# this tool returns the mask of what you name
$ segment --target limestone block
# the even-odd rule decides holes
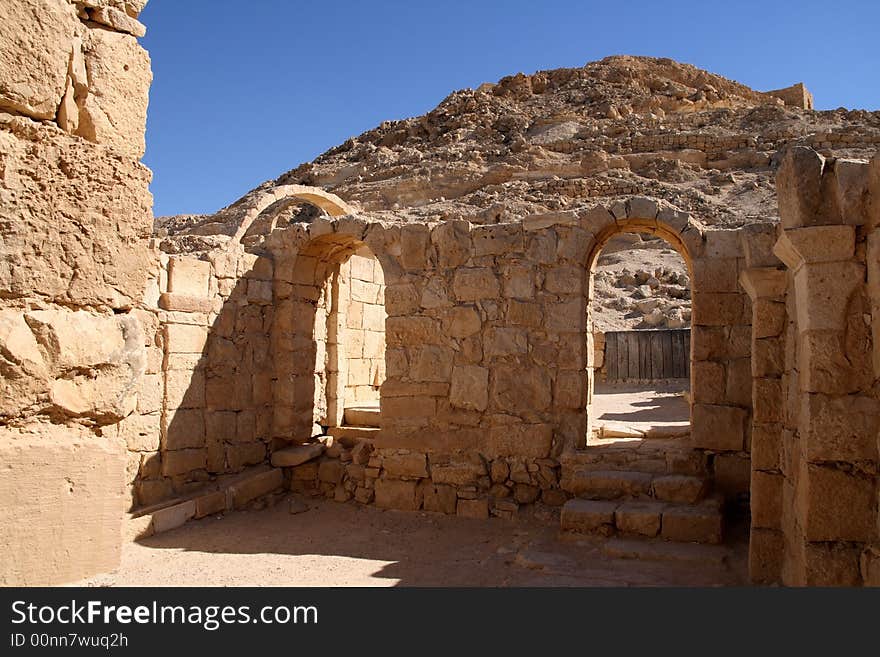
[[[806,541],[870,541],[876,529],[875,522],[877,499],[874,483],[871,478],[840,470],[832,466],[807,464],[802,466],[796,500],[798,516],[801,520]]]
[[[433,345],[427,345],[415,349],[410,359],[410,378],[414,381],[420,381],[449,382],[452,373],[453,363],[453,352],[450,348]]]
[[[169,353],[193,354],[200,353],[204,351],[208,336],[208,331],[206,327],[194,325],[172,324],[166,325],[166,348]]]
[[[693,272],[693,289],[701,292],[732,293],[738,292],[739,287],[737,261],[735,258],[713,258],[707,257],[694,260],[692,264]]]
[[[833,461],[853,462],[858,461],[876,461],[878,457],[878,446],[877,435],[880,428],[880,402],[872,397],[857,395],[834,397],[822,394],[805,394],[800,396],[800,426],[801,438],[805,443],[807,459],[812,462]]]
[[[0,7],[0,40],[4,45],[0,55],[0,108],[24,114],[35,119],[54,120],[66,86],[66,76],[76,34],[82,30],[73,6],[65,0],[22,0],[15,3],[3,3]]]
[[[565,408],[580,409],[585,408],[587,393],[586,377],[585,373],[577,370],[559,371],[555,382],[554,405],[558,408]]]
[[[482,520],[488,519],[489,515],[488,498],[482,498],[480,499],[459,499],[457,503],[457,508],[456,512],[458,516]]]
[[[422,501],[417,493],[419,489],[418,482],[414,480],[407,481],[382,478],[375,481],[375,505],[381,508],[396,509],[414,511],[419,509]]]
[[[778,531],[756,528],[752,528],[749,538],[749,575],[752,582],[766,584],[776,583],[780,581],[784,548],[783,533]]]
[[[134,161],[120,160],[117,153],[84,142],[53,127],[10,115],[0,115],[0,150],[4,155],[4,175],[0,183],[0,219],[4,224],[4,258],[0,260],[0,285],[10,296],[30,296],[35,292],[68,305],[98,305],[116,308],[128,308],[142,297],[152,260],[146,243],[151,227],[151,197],[148,190],[149,171]],[[59,160],[65,163],[65,175],[56,175]],[[112,196],[106,193],[107,180],[114,180]],[[76,240],[68,239],[71,234],[78,235]]]
[[[453,291],[459,301],[478,301],[476,300],[498,298],[500,291],[498,280],[492,270],[487,268],[464,268],[456,271],[453,280]]]
[[[485,463],[477,456],[463,457],[456,460],[438,459],[432,456],[430,460],[430,467],[431,479],[435,485],[444,484],[461,487],[475,484],[479,478],[486,474]]]
[[[535,282],[534,269],[530,264],[523,262],[514,262],[504,266],[502,270],[503,291],[503,295],[507,297],[523,299],[530,299],[534,297],[535,293]]]
[[[602,533],[608,535],[613,531],[614,513],[619,506],[617,502],[572,499],[567,501],[562,508],[560,520],[560,525],[563,530],[572,531]]]
[[[698,326],[718,326],[745,325],[750,323],[750,318],[746,313],[744,301],[745,295],[736,293],[720,293],[695,291],[693,295],[693,323]]]
[[[484,411],[488,404],[488,391],[489,369],[473,365],[460,365],[453,369],[451,378],[450,401],[452,406],[471,410]]]
[[[661,522],[661,537],[668,540],[707,543],[716,544],[721,542],[722,526],[722,518],[719,510],[706,506],[679,506],[677,507],[670,507],[663,511]]]
[[[661,525],[661,516],[662,506],[633,502],[626,502],[616,508],[614,514],[614,522],[618,530],[625,533],[653,537],[659,533]]]
[[[101,29],[89,29],[84,38],[85,63],[88,74],[89,92],[81,106],[77,134],[92,142],[106,144],[131,157],[138,159],[143,155],[145,148],[144,138],[149,87],[152,80],[149,56],[132,35]]]
[[[425,344],[442,344],[442,335],[439,322],[431,317],[408,316],[406,317],[389,317],[386,323],[386,340],[389,347],[403,346],[410,347]]]
[[[166,413],[163,434],[164,438],[163,445],[165,450],[173,450],[205,447],[206,439],[204,412],[200,409],[169,409]]]
[[[781,529],[782,507],[782,496],[784,477],[780,474],[775,474],[754,470],[751,474],[750,503],[752,528]]]
[[[708,361],[693,361],[692,366],[692,376],[693,384],[692,397],[695,402],[709,404],[723,404],[725,399],[725,384],[726,378],[724,365],[718,362]]]
[[[135,18],[120,10],[113,7],[103,6],[91,10],[89,14],[92,21],[106,25],[118,31],[127,33],[137,37],[143,37],[146,33],[146,27]]]
[[[482,326],[480,315],[474,307],[470,306],[456,306],[450,310],[444,325],[446,331],[449,336],[455,338],[466,338],[479,332]]]
[[[545,312],[545,328],[555,331],[574,333],[583,332],[586,325],[586,309],[584,297],[578,297],[567,301],[547,304]]]
[[[749,456],[745,453],[727,453],[714,455],[714,478],[715,488],[729,497],[749,492],[752,469]]]
[[[242,480],[230,485],[228,490],[232,503],[233,508],[240,509],[253,500],[280,488],[283,484],[283,474],[280,468],[267,468],[264,470],[260,470]]]
[[[424,396],[413,396],[411,397],[383,398],[381,401],[381,414],[383,418],[396,419],[410,419],[417,418],[427,423],[428,419],[434,416],[436,412],[436,403],[435,398]]]
[[[862,584],[859,565],[859,549],[855,547],[833,543],[806,543],[804,557],[806,578],[805,585],[818,587],[841,586],[853,587]]]
[[[690,476],[678,474],[655,476],[651,483],[652,494],[656,499],[669,502],[692,504],[701,500],[707,491],[707,481],[701,477]]]
[[[195,500],[187,500],[187,501],[158,510],[151,514],[153,534],[157,534],[180,527],[196,515],[196,504]]]
[[[247,466],[259,464],[265,460],[266,454],[266,447],[264,443],[257,441],[247,443],[242,443],[230,444],[226,446],[226,459],[230,470],[236,471]]]
[[[500,255],[522,252],[524,246],[523,229],[521,223],[517,223],[476,226],[471,230],[475,256]]]
[[[751,439],[751,459],[754,468],[758,470],[778,470],[781,465],[780,459],[781,441],[781,424],[757,424],[752,426]]]
[[[437,251],[438,266],[442,268],[460,267],[468,262],[472,252],[472,244],[470,236],[470,222],[457,220],[442,222],[432,230],[431,239]]]
[[[797,327],[799,332],[829,330],[843,330],[846,320],[846,303],[855,288],[865,280],[865,266],[854,262],[822,262],[801,267],[795,274],[794,279],[797,302]]]
[[[171,370],[165,374],[166,388],[166,404],[168,408],[202,408],[205,404],[205,376],[203,371]]]
[[[493,403],[499,410],[514,413],[532,413],[546,409],[551,403],[551,381],[547,371],[542,368],[534,366],[519,366],[507,364],[502,364],[494,367],[490,381],[490,397]]]
[[[730,406],[695,403],[692,408],[692,425],[691,442],[694,447],[706,449],[740,451],[744,446],[744,435],[747,412],[741,408]]]
[[[204,298],[208,296],[209,288],[209,278],[211,274],[211,266],[209,262],[185,256],[169,257],[168,270],[168,291],[177,294]]]
[[[452,486],[440,484],[435,484],[425,481],[420,485],[420,489],[423,500],[423,507],[425,511],[436,512],[452,515],[456,513],[457,507],[457,498],[455,490]]]
[[[401,262],[406,270],[422,271],[426,269],[428,263],[427,252],[427,248],[430,241],[430,235],[428,226],[418,224],[407,224],[401,228]]]
[[[549,268],[545,273],[544,287],[549,293],[560,295],[579,295],[583,293],[584,281],[586,271],[583,267],[565,266]]]
[[[500,356],[506,356],[516,354],[525,354],[528,350],[528,341],[525,329],[506,327],[489,327],[485,332],[483,343],[484,347],[484,354],[489,357]]]
[[[403,316],[411,314],[417,311],[420,306],[420,294],[416,286],[411,283],[402,283],[398,284],[385,286],[385,310],[389,316]]]
[[[485,435],[485,442],[480,451],[489,458],[516,456],[528,458],[547,458],[550,454],[553,436],[553,427],[548,424],[515,424],[511,425],[491,427]]]
[[[822,212],[822,177],[825,161],[823,157],[808,147],[796,146],[786,150],[776,177],[777,197],[783,228],[789,228],[826,223],[833,223],[833,221],[823,221]]]
[[[388,475],[395,478],[424,478],[428,476],[427,469],[427,460],[425,454],[416,453],[404,454],[385,454],[383,458],[383,467]]]
[[[557,240],[556,257],[553,262],[564,261],[569,261],[579,264],[583,263],[586,254],[591,252],[593,244],[593,237],[590,232],[579,227],[574,227],[558,226],[555,231],[557,235]]]
[[[203,448],[195,448],[193,449],[184,449],[173,451],[164,451],[162,457],[162,475],[169,476],[183,475],[198,470],[202,470],[206,468],[207,458],[207,451]]]

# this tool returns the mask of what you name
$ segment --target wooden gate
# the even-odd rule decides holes
[[[661,330],[641,330],[610,332],[605,332],[605,374],[608,381],[671,379],[672,378],[690,378],[690,329],[665,329]]]

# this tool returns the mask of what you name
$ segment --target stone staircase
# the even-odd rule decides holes
[[[561,487],[575,497],[563,505],[560,518],[561,530],[568,532],[582,532],[607,536],[617,535],[629,537],[656,538],[671,541],[718,544],[722,541],[723,519],[723,498],[713,495],[706,454],[684,446],[682,439],[667,440],[623,439],[592,439],[586,449],[562,457]]]
[[[344,409],[343,426],[328,428],[327,433],[342,444],[349,447],[363,440],[371,440],[377,437],[380,430],[380,410],[378,404],[366,404],[355,406],[349,406]]]

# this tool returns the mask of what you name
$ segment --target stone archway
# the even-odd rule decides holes
[[[384,366],[385,354],[384,266],[365,242],[350,234],[330,233],[309,239],[287,262],[292,269],[276,308],[274,345],[276,355],[275,436],[299,443],[319,433],[337,434],[347,424],[357,424],[373,428],[378,428],[379,389],[385,376]],[[345,410],[356,406],[369,406],[369,421],[348,418]]]
[[[632,233],[658,237],[674,250],[684,261],[691,284],[691,292],[694,292],[694,264],[687,247],[679,234],[672,227],[658,221],[626,217],[605,227],[595,236],[587,262],[587,321],[586,336],[588,405],[587,410],[587,436],[589,436],[594,426],[595,415],[593,406],[596,378],[594,335],[595,290],[596,270],[600,255],[612,239],[623,234]],[[689,362],[693,353],[693,333],[690,333],[686,358]],[[692,379],[694,370],[687,366],[688,379]],[[651,427],[655,434],[662,431],[660,427]],[[690,420],[690,398],[688,404],[688,415]],[[674,434],[672,428],[667,428],[667,433]]]

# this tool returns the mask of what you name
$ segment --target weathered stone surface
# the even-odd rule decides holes
[[[89,92],[81,106],[77,134],[90,141],[110,146],[129,157],[137,159],[143,155],[145,148],[144,137],[149,86],[152,79],[149,56],[131,35],[101,29],[87,30],[84,41],[85,65],[88,74]]]
[[[124,446],[111,440],[96,441],[91,433],[83,429],[49,425],[40,428],[38,433],[25,433],[6,428],[0,429],[0,456],[5,470],[0,482],[0,499],[7,501],[0,508],[0,551],[5,556],[0,562],[0,583],[6,586],[34,586],[72,582],[99,572],[107,572],[117,567],[120,559],[125,465]]]
[[[701,500],[707,490],[707,483],[704,478],[682,475],[666,475],[653,478],[652,484],[652,493],[655,498],[662,501],[692,504]]]
[[[615,526],[620,532],[651,537],[656,536],[660,530],[663,506],[657,504],[633,502],[625,502],[616,508],[614,515]]]
[[[614,514],[619,505],[615,502],[573,499],[567,501],[562,507],[560,520],[562,530],[567,531],[588,532],[609,535],[613,530]]]
[[[375,504],[382,508],[406,510],[414,511],[420,508],[421,500],[417,494],[418,482],[413,480],[406,481],[383,478],[375,481]]]
[[[49,126],[34,123],[23,118],[0,114],[0,151],[4,156],[4,175],[0,182],[0,221],[4,223],[3,254],[0,258],[0,287],[15,297],[32,294],[69,303],[119,308],[128,307],[141,298],[152,261],[146,241],[151,229],[151,197],[148,191],[149,171],[134,161],[120,158],[114,151],[89,144]],[[65,163],[65,175],[54,174],[58,160]],[[93,205],[95,198],[103,198],[102,211],[97,211]]]
[[[322,454],[325,448],[322,443],[314,443],[306,445],[301,445],[284,448],[276,451],[272,453],[271,462],[274,467],[294,467],[318,457]]]
[[[0,55],[0,109],[10,110],[38,119],[54,119],[64,91],[67,71],[76,34],[82,32],[74,6],[65,0],[23,0],[14,4],[5,2],[0,9],[0,42],[5,43]]]
[[[452,374],[450,396],[450,402],[453,406],[469,410],[484,411],[488,404],[488,391],[489,369],[472,365],[462,365],[454,367]]]
[[[722,516],[716,508],[709,506],[680,506],[667,508],[663,512],[661,534],[662,538],[669,540],[717,544],[721,542],[722,532]]]
[[[481,520],[486,520],[489,516],[489,510],[488,499],[482,498],[480,499],[458,499],[456,512],[459,516]]]

